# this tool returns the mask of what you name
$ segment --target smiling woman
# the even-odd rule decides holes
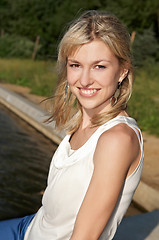
[[[98,240],[110,240],[114,237],[117,227],[120,223],[130,203],[134,193],[140,180],[143,163],[143,141],[140,129],[139,129],[135,120],[129,116],[126,110],[127,102],[131,94],[132,84],[132,70],[130,48],[130,41],[128,32],[118,19],[114,15],[93,11],[89,11],[85,13],[71,25],[61,41],[59,47],[58,61],[59,75],[59,81],[55,95],[53,105],[53,112],[48,121],[55,120],[58,128],[64,128],[68,131],[66,136],[61,143],[53,157],[50,167],[48,178],[48,185],[43,196],[42,205],[38,212],[34,215],[19,221],[18,228],[23,234],[20,239],[29,240]],[[5,232],[10,232],[10,224],[6,224],[0,223],[0,230],[3,229],[3,240],[8,240],[8,236]],[[13,234],[18,234],[16,229]]]
[[[95,114],[99,114],[107,111],[111,109],[110,99],[113,95],[117,88],[117,85],[122,82],[128,73],[128,69],[123,69],[120,65],[118,60],[116,57],[106,44],[102,41],[97,39],[85,44],[77,49],[73,56],[68,56],[67,67],[67,79],[71,92],[76,96],[82,107],[84,112],[88,109],[92,110],[92,118]]]
[[[58,63],[59,75],[59,83],[55,95],[55,99],[53,107],[53,113],[49,120],[55,119],[58,128],[65,128],[71,133],[78,129],[80,124],[83,112],[81,110],[81,105],[79,100],[68,88],[67,95],[68,102],[67,100],[63,105],[63,101],[65,97],[65,90],[68,85],[68,77],[67,73],[69,64],[74,68],[83,67],[82,64],[85,64],[82,79],[87,72],[88,75],[88,68],[86,72],[86,64],[94,64],[91,68],[99,69],[108,68],[109,64],[109,73],[111,68],[115,67],[111,64],[116,64],[116,68],[118,66],[120,74],[123,74],[123,80],[119,79],[114,86],[114,91],[110,97],[111,104],[109,110],[107,107],[106,115],[103,111],[94,116],[91,120],[92,126],[98,126],[118,115],[121,111],[126,109],[127,102],[131,95],[133,78],[132,75],[132,69],[130,47],[130,38],[126,28],[121,23],[114,15],[102,12],[98,15],[97,11],[90,11],[88,15],[87,14],[82,18],[78,19],[73,23],[65,34],[59,45]],[[75,59],[75,55],[79,55],[81,51],[82,53],[80,56],[80,62]],[[98,75],[104,74],[106,70],[97,73]],[[71,107],[76,104],[76,109]],[[105,60],[104,64],[100,60]],[[87,94],[90,90],[92,89],[87,89]],[[90,56],[88,60],[88,51]],[[86,89],[82,90],[86,93]],[[69,61],[73,60],[73,62]]]

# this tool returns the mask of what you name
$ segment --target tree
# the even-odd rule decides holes
[[[114,0],[116,1],[108,0],[82,0],[78,1],[66,0],[13,0],[0,0],[0,29],[4,29],[5,33],[25,37],[32,41],[35,41],[36,37],[40,35],[40,42],[42,46],[40,52],[41,57],[48,56],[56,57],[56,48],[62,33],[63,33],[68,25],[65,25],[77,17],[84,11],[90,9],[105,10],[113,13],[119,17],[122,21],[128,28],[130,33],[133,31],[135,31],[142,34],[145,29],[151,28],[155,33],[156,40],[159,35],[159,1],[157,0],[149,1],[151,0]]]

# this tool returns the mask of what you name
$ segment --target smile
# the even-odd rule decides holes
[[[96,95],[96,93],[100,90],[98,89],[89,89],[79,88],[79,91],[80,95],[85,96],[91,97],[92,96]]]

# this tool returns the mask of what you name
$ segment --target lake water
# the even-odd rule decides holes
[[[41,205],[42,191],[45,189],[49,165],[53,154],[57,147],[56,145],[35,130],[30,126],[1,105],[0,106],[0,220],[15,217],[19,217],[36,212]]]

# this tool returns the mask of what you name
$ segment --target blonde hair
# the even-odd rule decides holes
[[[52,114],[48,121],[56,120],[56,126],[60,129],[64,128],[66,130],[70,133],[72,133],[77,130],[82,120],[82,110],[80,104],[74,95],[70,91],[68,87],[67,101],[64,101],[65,95],[65,89],[67,82],[67,69],[66,71],[67,58],[72,54],[82,45],[90,42],[96,39],[102,40],[110,49],[115,55],[119,61],[120,66],[129,70],[127,75],[124,79],[121,86],[121,91],[116,104],[112,106],[110,110],[104,113],[96,115],[91,119],[92,127],[99,126],[113,118],[118,115],[121,111],[126,109],[127,102],[130,97],[132,89],[132,69],[130,49],[130,37],[126,28],[121,23],[116,16],[102,12],[91,10],[82,15],[81,17],[72,23],[67,31],[64,35],[59,45],[58,59],[57,63],[58,71],[58,83],[53,101],[53,105]]]

